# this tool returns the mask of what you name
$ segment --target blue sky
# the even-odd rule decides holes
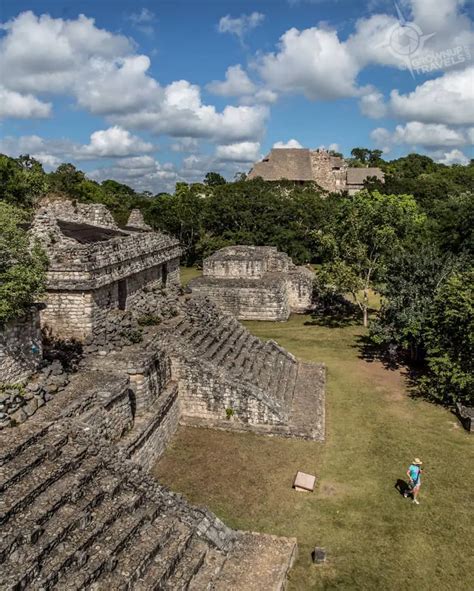
[[[472,28],[473,3],[461,0],[402,0],[398,5],[386,0],[353,1],[345,0],[181,1],[17,1],[4,0],[0,6],[0,150],[9,154],[32,153],[49,169],[69,160],[96,179],[115,178],[142,190],[172,189],[177,180],[197,181],[209,170],[218,170],[231,179],[236,171],[248,171],[252,163],[275,146],[331,147],[349,155],[352,146],[381,147],[390,159],[417,150],[448,164],[468,162],[474,138],[474,36]]]

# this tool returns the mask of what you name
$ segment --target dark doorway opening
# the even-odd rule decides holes
[[[118,305],[120,310],[125,310],[126,308],[127,296],[127,283],[126,279],[123,279],[118,281]]]
[[[163,263],[161,270],[161,273],[162,285],[165,286],[167,285],[168,274],[168,270],[167,263]]]

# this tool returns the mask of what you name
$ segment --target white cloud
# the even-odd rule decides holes
[[[218,160],[225,161],[248,163],[254,162],[260,158],[260,143],[256,142],[242,142],[228,145],[218,146],[216,150],[216,156]]]
[[[243,37],[251,30],[255,28],[261,24],[265,17],[262,13],[254,12],[248,15],[243,14],[239,17],[233,18],[229,15],[224,16],[219,20],[218,27],[218,31],[221,33],[229,33],[237,36],[242,41]]]
[[[390,109],[393,115],[404,119],[447,124],[468,125],[474,124],[474,65],[462,70],[456,70],[450,71],[435,79],[427,81],[420,85],[413,91],[404,95],[397,90],[392,91],[390,97]]]
[[[149,109],[113,117],[117,122],[128,128],[149,130],[154,133],[164,133],[176,137],[206,138],[221,143],[233,143],[241,141],[254,141],[260,138],[264,130],[264,125],[268,115],[268,109],[263,106],[227,106],[219,114],[214,106],[202,104],[199,86],[191,85],[188,81],[182,80],[171,83],[165,88],[163,100]]]
[[[439,156],[434,155],[438,162],[448,165],[457,164],[467,165],[469,163],[469,159],[463,152],[458,149],[454,149],[449,152],[446,152]]]
[[[0,86],[0,118],[18,118],[22,119],[37,118],[42,118],[49,117],[51,113],[51,103],[46,103],[39,100],[31,94],[21,94],[15,91],[9,90]]]
[[[138,137],[133,135],[128,131],[118,126],[114,126],[105,130],[101,130],[93,132],[90,137],[90,144],[80,147],[78,152],[83,158],[88,157],[94,158],[97,157],[120,157],[152,151],[154,148],[153,144],[145,142]]]
[[[273,148],[275,149],[290,148],[303,148],[303,147],[299,141],[293,138],[287,141],[288,142],[279,141],[273,144]]]
[[[169,146],[173,152],[195,152],[198,148],[198,141],[196,138],[186,137],[179,138]]]
[[[94,20],[81,15],[75,20],[66,20],[43,15],[38,17],[30,11],[21,14],[1,26],[6,33],[0,41],[0,69],[4,85],[10,89],[22,92],[67,92],[78,78],[83,79],[90,60],[112,60],[129,54],[133,48],[129,40],[121,35],[116,35],[95,26]]]
[[[132,24],[135,29],[147,35],[152,35],[154,32],[154,28],[153,24],[156,19],[155,14],[147,8],[143,7],[139,12],[133,13],[129,15],[128,19]]]
[[[150,60],[146,55],[136,55],[134,45],[125,37],[97,28],[93,20],[82,16],[74,20],[55,19],[47,15],[37,17],[31,12],[24,12],[1,27],[7,32],[0,40],[0,68],[4,85],[8,92],[33,93],[24,99],[28,104],[22,110],[22,116],[35,116],[48,114],[50,106],[34,97],[34,93],[70,95],[76,99],[78,105],[96,115],[103,115],[110,124],[130,129],[142,129],[158,134],[165,133],[175,137],[207,138],[220,143],[233,143],[241,141],[256,141],[263,133],[268,111],[263,105],[226,106],[220,113],[213,105],[202,104],[200,87],[182,79],[163,87],[149,74]],[[250,27],[258,24],[260,18],[257,12],[246,21]],[[149,15],[138,13],[139,20],[147,19]],[[8,114],[13,110],[9,105]]]
[[[242,68],[240,64],[227,68],[224,81],[214,81],[207,85],[207,90],[217,95],[224,96],[239,96],[251,94],[255,93],[256,87]]]
[[[415,120],[404,125],[397,125],[393,133],[384,128],[378,128],[372,131],[371,138],[380,146],[387,146],[395,144],[406,144],[410,146],[436,147],[441,146],[459,146],[469,144],[469,139],[467,133],[460,129],[454,129],[442,124],[426,124]]]
[[[359,104],[361,111],[364,115],[375,119],[384,117],[387,113],[387,108],[384,103],[384,99],[383,94],[376,90],[371,90],[362,96],[360,100]]]
[[[292,93],[301,93],[311,100],[339,98],[345,96],[355,96],[358,92],[355,85],[355,80],[359,70],[357,62],[338,38],[336,31],[313,27],[302,31],[293,28],[284,33],[280,40],[278,51],[260,56],[255,63],[255,67],[269,88],[278,91]]]
[[[124,129],[115,126],[105,130],[99,130],[91,134],[89,144],[81,145],[66,139],[45,139],[36,135],[13,137],[7,137],[0,141],[0,151],[12,156],[28,153],[42,162],[51,166],[67,161],[125,157],[140,154],[139,158],[145,159],[150,158],[142,153],[158,149],[150,143],[146,142]],[[129,159],[135,162],[140,160]]]

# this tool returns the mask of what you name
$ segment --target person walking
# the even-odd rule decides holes
[[[415,458],[413,462],[410,465],[407,471],[407,475],[409,478],[409,491],[405,492],[404,496],[407,497],[410,493],[413,498],[413,503],[419,505],[418,496],[421,485],[422,462],[419,458]]]

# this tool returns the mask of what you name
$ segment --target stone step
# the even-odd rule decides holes
[[[194,536],[185,554],[181,559],[173,573],[166,583],[164,589],[171,591],[185,591],[189,586],[190,582],[194,576],[200,569],[204,562],[208,549],[208,545],[203,541]]]
[[[0,492],[4,492],[8,488],[24,477],[43,462],[48,457],[55,456],[66,443],[68,439],[66,434],[62,433],[56,433],[55,436],[46,438],[42,437],[24,449],[3,466],[2,471],[2,480],[0,483]],[[47,444],[44,443],[47,439]]]
[[[117,590],[123,588],[129,588],[146,569],[148,564],[166,543],[172,534],[175,520],[167,517],[157,516],[160,508],[156,505],[152,507],[145,506],[117,521],[109,528],[101,538],[94,543],[91,555],[78,562],[75,567],[67,572],[66,579],[70,591],[79,591],[86,588],[109,589]]]
[[[29,478],[19,480],[9,488],[9,492],[8,496],[4,494],[0,500],[0,525],[4,524],[16,513],[24,509],[40,494],[55,482],[66,474],[76,469],[80,464],[86,453],[86,447],[74,447],[66,449],[58,458],[44,460],[32,473]]]
[[[84,474],[79,471],[69,474],[55,482],[36,498],[28,508],[28,511],[17,514],[8,522],[8,531],[6,528],[0,544],[0,564],[4,562],[11,553],[25,543],[30,543],[31,539],[26,539],[20,532],[25,531],[31,531],[35,541],[43,535],[51,520],[60,508],[64,506],[73,496],[76,503],[85,494],[91,481],[99,476],[100,462],[92,457],[88,462],[83,462],[89,464],[89,470]],[[108,491],[111,491],[110,478],[108,478]],[[101,483],[102,491],[104,487],[103,479]]]
[[[113,502],[106,494],[102,487],[93,486],[84,493],[77,504],[69,503],[61,506],[50,519],[41,535],[30,544],[22,548],[10,557],[10,561],[6,563],[5,568],[11,572],[13,580],[19,580],[22,588],[27,587],[39,574],[43,565],[50,557],[53,550],[54,556],[61,556],[62,552],[58,552],[58,546],[66,540],[70,541],[74,532],[81,529],[82,525],[90,519],[90,515],[93,511],[105,513],[109,512],[113,506]],[[17,576],[20,571],[22,576]]]
[[[211,325],[202,327],[203,329],[208,336],[212,337],[212,341],[207,348],[201,347],[199,350],[202,356],[208,359],[212,359],[213,357],[220,348],[227,338],[228,334],[228,330],[227,323],[224,322],[223,324],[217,327]]]
[[[163,589],[177,567],[181,559],[186,552],[192,540],[194,531],[183,523],[179,522],[176,527],[175,533],[150,564],[147,570],[134,584],[134,591],[153,591]]]
[[[188,591],[203,591],[212,589],[212,583],[215,579],[220,571],[226,559],[224,554],[213,548],[209,548],[205,557],[202,565],[200,568],[190,581],[188,587]]]
[[[249,358],[252,354],[252,350],[254,349],[255,345],[255,341],[254,337],[247,332],[245,338],[241,339],[241,344],[235,357],[233,363],[232,369],[238,373],[239,375],[243,372],[245,360]]]
[[[82,511],[83,527],[76,527],[63,542],[46,560],[42,566],[40,576],[37,580],[39,588],[49,589],[56,584],[61,576],[65,574],[68,569],[91,551],[91,547],[99,537],[103,536],[117,520],[125,519],[130,512],[134,512],[143,503],[144,498],[139,494],[124,490],[113,498],[105,498],[103,502],[91,510]]]
[[[15,457],[20,454],[26,449],[34,444],[48,433],[51,426],[50,424],[44,425],[32,425],[28,432],[24,437],[20,438],[20,441],[16,444],[10,441],[9,435],[7,431],[0,432],[0,466],[4,465]]]

